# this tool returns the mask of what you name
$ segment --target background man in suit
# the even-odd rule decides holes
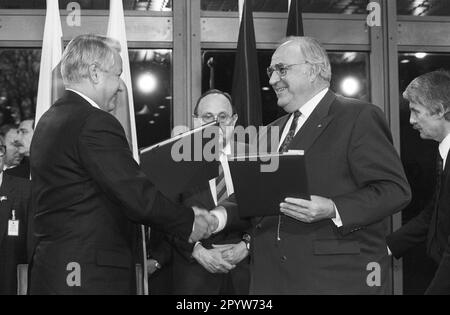
[[[3,169],[7,173],[11,172],[9,170],[14,168],[18,166],[21,162],[23,158],[23,155],[20,149],[20,144],[17,129],[14,125],[6,125],[1,128],[0,133],[4,138],[6,149],[6,154],[4,160],[4,164]]]
[[[3,173],[3,167],[6,150],[4,143],[3,137],[0,137],[0,295],[17,295],[17,266],[20,264],[27,264],[29,255],[33,246],[31,229],[29,217],[31,214],[31,183],[27,180],[13,177]],[[16,232],[9,223],[14,219],[18,224],[18,229]]]
[[[193,210],[173,204],[160,193],[142,172],[134,160],[121,125],[110,113],[115,107],[114,100],[120,92],[122,62],[119,54],[120,44],[114,40],[93,35],[82,35],[71,41],[63,54],[61,65],[62,75],[67,91],[42,117],[37,126],[31,146],[31,169],[34,201],[36,206],[35,222],[38,244],[33,259],[31,279],[31,294],[135,294],[135,276],[133,254],[133,240],[137,228],[131,222],[146,224],[165,231],[185,241],[195,241],[210,235],[209,226],[210,217],[194,216]]]
[[[415,218],[399,230],[387,237],[387,241],[390,249],[395,257],[400,258],[410,249],[426,241],[428,254],[439,266],[434,278],[425,294],[450,294],[450,183],[448,155],[450,148],[450,73],[446,71],[436,71],[420,76],[412,81],[405,91],[403,97],[410,102],[410,122],[414,129],[418,130],[422,139],[430,139],[439,142],[437,169],[437,180],[435,193],[433,198],[425,209]]]
[[[23,157],[19,165],[12,168],[7,169],[5,173],[12,176],[28,179],[30,178],[30,174],[29,155],[31,142],[34,132],[34,120],[30,119],[31,120],[25,120],[21,122],[17,130],[17,138],[16,145],[19,150],[19,154]]]
[[[252,266],[251,293],[256,294],[380,294],[389,292],[389,259],[385,243],[385,236],[389,232],[388,217],[406,206],[410,199],[410,189],[405,177],[400,160],[393,146],[390,132],[382,112],[376,106],[356,100],[340,97],[330,91],[331,67],[325,50],[315,39],[306,37],[294,37],[287,40],[274,53],[268,72],[271,84],[278,98],[278,103],[288,114],[271,124],[282,130],[279,147],[270,149],[274,152],[285,152],[289,150],[304,150],[311,200],[291,198],[281,201],[279,217],[264,217],[256,226],[252,236],[251,247]],[[374,281],[367,281],[371,271],[366,271],[374,262],[380,267]]]
[[[221,138],[218,143],[223,150],[220,155],[221,163],[219,171],[219,177],[191,190],[183,195],[183,204],[189,207],[198,207],[211,210],[219,219],[217,228],[210,238],[197,243],[195,246],[171,242],[176,247],[171,252],[169,242],[164,242],[157,244],[153,255],[155,259],[149,265],[158,264],[162,266],[172,267],[172,276],[173,280],[172,293],[181,295],[190,294],[200,295],[231,294],[246,295],[249,290],[249,266],[247,245],[242,239],[246,229],[250,226],[249,222],[242,221],[224,230],[228,217],[227,211],[222,205],[227,203],[228,197],[232,195],[234,191],[230,172],[226,160],[226,156],[237,152],[245,153],[245,145],[231,142],[234,128],[238,117],[232,105],[231,95],[218,90],[210,90],[203,94],[199,99],[194,110],[194,127],[199,127],[216,119],[220,122]]]

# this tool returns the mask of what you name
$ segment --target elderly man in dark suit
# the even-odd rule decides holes
[[[411,111],[410,122],[414,129],[419,130],[421,138],[435,141],[439,143],[437,158],[437,181],[434,196],[426,208],[415,218],[409,222],[399,230],[388,236],[387,241],[390,249],[395,257],[400,258],[409,250],[422,243],[426,242],[428,255],[437,263],[438,269],[433,279],[425,294],[442,295],[450,295],[450,178],[449,173],[450,127],[450,73],[446,71],[436,71],[420,76],[411,82],[402,96],[410,102],[409,106]]]
[[[62,57],[61,70],[66,90],[66,94],[45,113],[37,124],[31,146],[31,171],[34,203],[36,207],[35,224],[38,243],[32,262],[31,294],[135,294],[135,277],[132,244],[136,229],[133,223],[147,224],[167,232],[184,241],[196,241],[210,235],[210,225],[215,221],[206,211],[194,217],[194,210],[174,204],[164,197],[142,172],[134,160],[122,126],[110,113],[115,107],[114,100],[121,91],[122,62],[119,54],[120,44],[114,40],[93,35],[81,35],[70,42]]]
[[[3,173],[3,167],[6,150],[2,137],[0,137],[0,295],[15,295],[18,293],[17,286],[18,282],[17,275],[18,265],[23,264],[28,264],[28,258],[33,246],[30,221],[31,211],[31,185],[29,180],[13,177]]]
[[[410,190],[398,155],[393,146],[390,132],[382,112],[376,106],[356,100],[338,96],[329,89],[331,77],[331,67],[325,50],[315,39],[306,37],[294,37],[286,40],[274,53],[268,72],[271,84],[278,98],[278,103],[288,114],[270,125],[281,130],[279,146],[269,149],[274,152],[285,152],[289,150],[304,150],[311,200],[288,198],[280,201],[280,216],[262,218],[256,223],[251,242],[252,271],[251,294],[388,294],[390,261],[385,243],[385,237],[389,231],[388,217],[400,210],[410,202]]]

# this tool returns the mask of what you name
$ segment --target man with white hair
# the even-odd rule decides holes
[[[36,127],[31,146],[31,170],[36,232],[38,243],[33,259],[31,277],[31,294],[136,294],[133,254],[133,241],[136,230],[134,223],[146,224],[169,233],[182,240],[194,242],[209,236],[213,219],[209,216],[195,215],[193,210],[172,203],[159,193],[134,160],[122,126],[110,113],[114,109],[115,99],[120,92],[122,64],[118,49],[120,45],[111,39],[93,35],[81,35],[71,41],[64,52],[61,63],[61,72],[67,92],[42,117]]]
[[[278,103],[288,114],[270,125],[279,127],[282,132],[279,146],[270,150],[277,152],[285,152],[289,150],[304,150],[310,200],[299,199],[293,196],[280,201],[280,215],[259,219],[252,234],[251,245],[252,265],[251,294],[388,294],[389,284],[389,260],[384,236],[389,232],[389,222],[387,218],[407,205],[410,200],[410,190],[399,157],[392,144],[392,139],[382,111],[374,105],[336,95],[329,89],[331,77],[331,67],[325,50],[315,39],[306,37],[293,37],[284,42],[275,52],[267,72],[278,99]]]

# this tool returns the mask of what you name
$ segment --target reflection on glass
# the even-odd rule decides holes
[[[138,141],[139,147],[145,147],[170,137],[172,117],[172,50],[157,50],[143,49],[141,50],[129,50],[130,65],[133,84],[133,94]],[[41,49],[0,49],[0,126],[4,124],[17,123],[25,119],[34,118],[36,105]]]
[[[303,9],[305,13],[326,13],[349,14],[367,14],[367,9],[368,0],[343,0],[339,1],[321,0],[303,0]],[[255,0],[253,3],[253,10],[256,12],[260,11],[265,12],[288,12],[288,0],[264,0],[266,1]],[[238,0],[201,0],[201,7],[203,11],[238,11]]]
[[[450,1],[446,0],[397,0],[397,13],[400,15],[426,16],[450,16]]]
[[[435,167],[438,143],[428,140],[422,140],[419,135],[418,131],[413,130],[409,122],[410,115],[408,102],[404,100],[401,95],[406,88],[413,79],[423,74],[442,68],[450,63],[450,54],[427,54],[420,52],[415,53],[400,53],[399,58],[400,102],[400,117],[402,161],[412,190],[413,199],[410,205],[403,212],[402,217],[403,225],[421,212],[432,197],[435,185]],[[436,267],[432,261],[426,255],[425,243],[423,245],[409,252],[403,259],[404,287],[405,294],[423,294],[432,279]]]
[[[124,10],[154,11],[172,11],[172,0],[123,0],[123,4]],[[0,0],[0,9],[46,9],[46,0]],[[109,0],[79,0],[75,1],[71,0],[59,0],[59,6],[61,10],[65,10],[70,2],[76,2],[80,5],[81,9],[90,10],[109,10]]]
[[[131,72],[133,84],[133,92],[137,133],[139,148],[149,146],[170,137],[172,117],[172,50],[142,50],[129,50]]]
[[[369,66],[369,57],[368,53],[353,52],[329,52],[330,61],[332,66],[333,77],[331,85],[331,89],[337,93],[356,98],[366,101],[370,101],[370,86],[368,66]],[[202,56],[203,61],[202,76],[202,93],[211,88],[215,88],[226,92],[231,93],[232,83],[234,69],[235,53],[233,50],[204,50]],[[258,59],[263,113],[263,124],[266,125],[285,114],[277,105],[277,98],[271,87],[266,73],[266,69],[270,64],[273,51],[269,50],[258,50]]]

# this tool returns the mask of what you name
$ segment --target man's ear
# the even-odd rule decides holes
[[[89,78],[94,84],[98,84],[100,80],[100,72],[98,66],[94,64],[93,64],[88,67],[89,74]]]

